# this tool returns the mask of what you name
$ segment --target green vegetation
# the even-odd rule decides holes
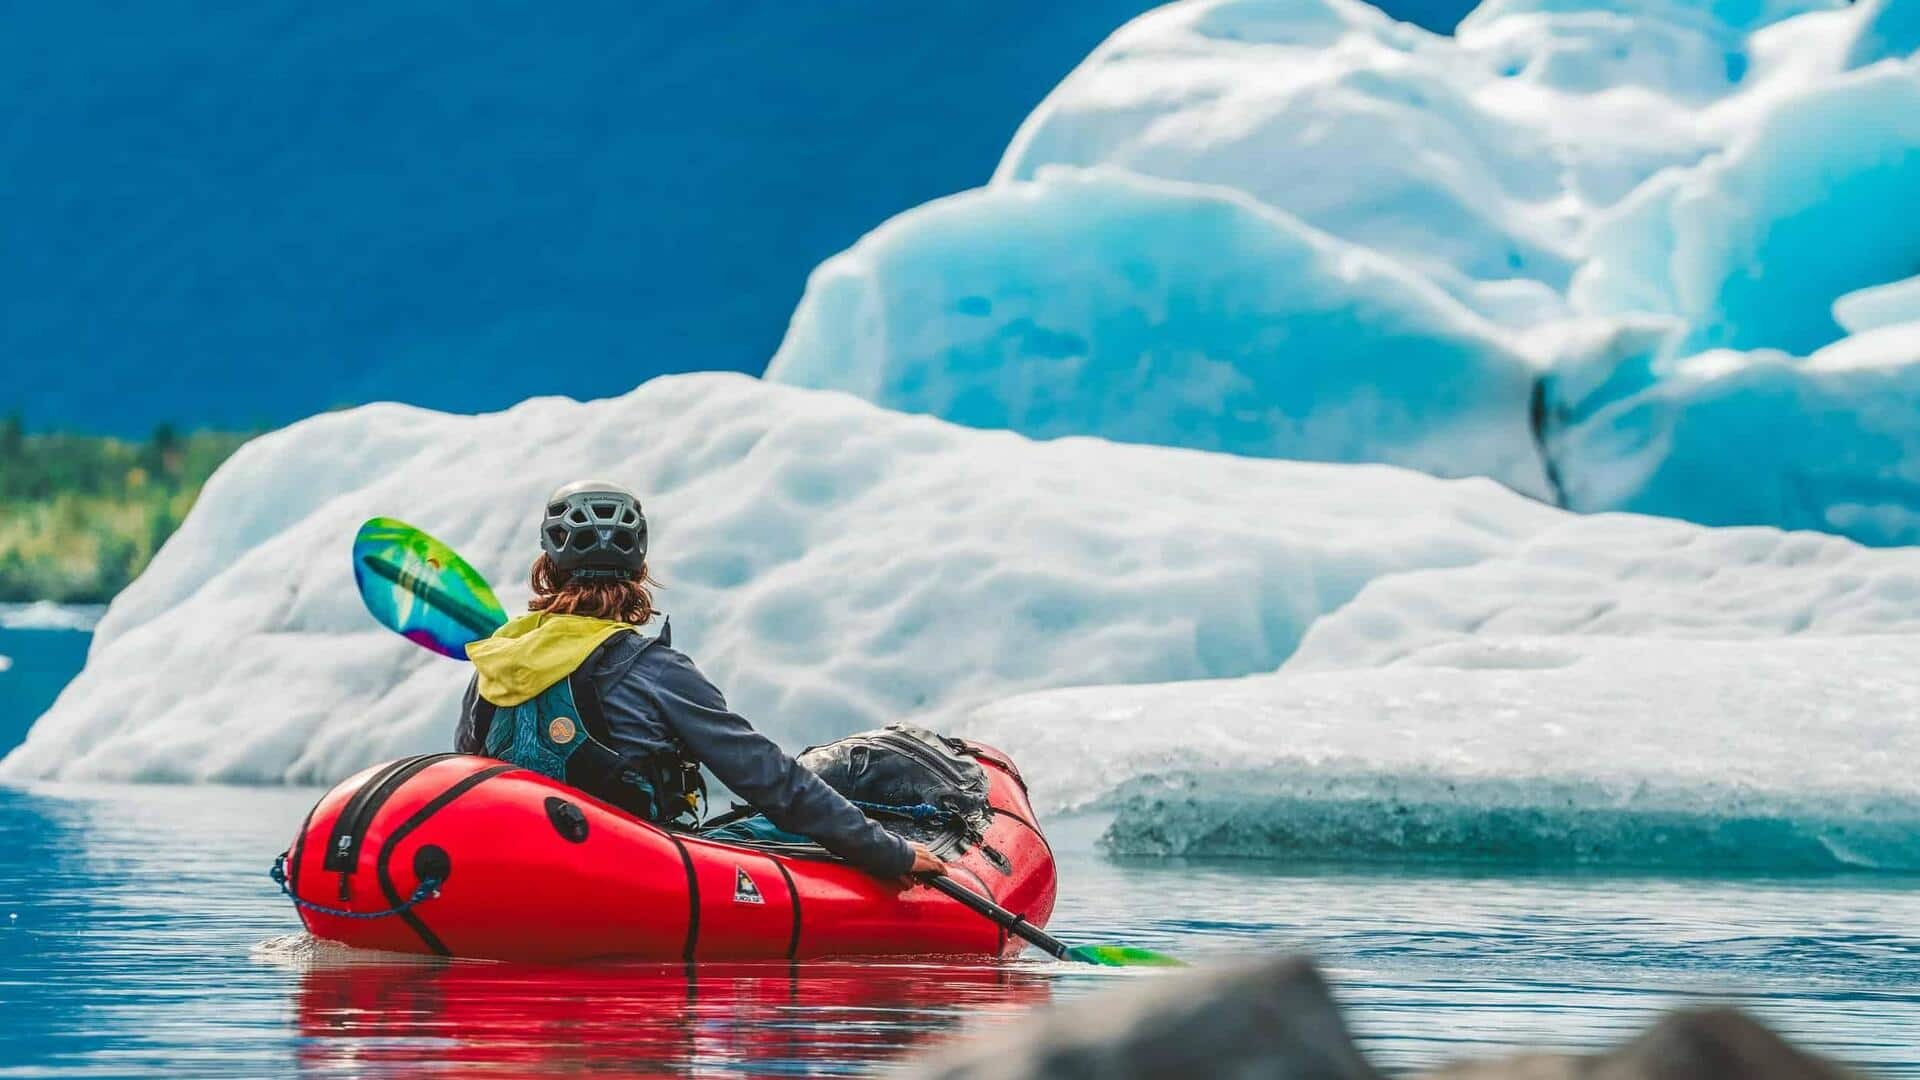
[[[208,476],[251,435],[210,432],[181,433],[163,424],[144,442],[62,433],[28,434],[18,415],[0,420],[0,601],[102,602],[109,599],[143,570],[158,548],[184,518]]]

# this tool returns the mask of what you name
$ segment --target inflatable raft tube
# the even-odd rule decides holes
[[[286,883],[308,931],[316,937],[366,949],[523,961],[568,961],[605,957],[674,961],[810,959],[828,956],[942,954],[1012,957],[1025,943],[936,890],[877,880],[811,846],[754,845],[661,828],[539,774],[476,755],[438,754],[403,759],[364,770],[320,798],[285,856]],[[953,865],[954,879],[1043,927],[1056,899],[1056,868],[1014,765],[991,747],[969,745],[989,779],[987,825],[976,838],[944,833],[929,844]]]

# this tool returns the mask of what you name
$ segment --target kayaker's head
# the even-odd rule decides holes
[[[648,585],[653,583],[646,565],[648,533],[640,502],[631,491],[614,484],[584,480],[561,487],[548,498],[539,530],[542,553],[533,566],[531,609],[644,624],[655,614]]]

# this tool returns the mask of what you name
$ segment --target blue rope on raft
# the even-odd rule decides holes
[[[906,806],[897,806],[850,800],[855,806],[867,811],[875,811],[905,817],[917,821],[937,824],[951,817],[951,812],[943,808],[931,804],[923,803]]]
[[[403,913],[420,904],[439,895],[440,880],[432,878],[423,878],[411,896],[399,905],[376,912],[359,912],[329,907],[304,900],[293,893],[285,869],[286,854],[282,854],[276,857],[269,873],[280,889],[297,907],[333,917],[352,919],[371,919],[387,917]]]

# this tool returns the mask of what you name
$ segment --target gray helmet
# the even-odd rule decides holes
[[[638,497],[617,484],[583,481],[562,486],[548,498],[540,530],[541,547],[560,570],[585,576],[631,577],[643,568],[648,544],[647,526]]]

